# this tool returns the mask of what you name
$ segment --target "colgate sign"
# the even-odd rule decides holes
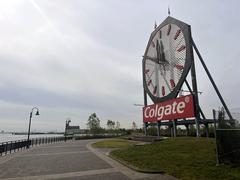
[[[187,118],[194,117],[195,115],[194,109],[193,96],[191,95],[187,95],[189,96],[184,96],[174,99],[169,100],[162,103],[155,104],[143,107],[143,121],[145,122],[149,122],[165,120],[169,120]]]

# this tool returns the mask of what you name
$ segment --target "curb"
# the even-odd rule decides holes
[[[102,153],[114,160],[127,167],[137,172],[151,174],[161,174],[168,175],[164,173],[166,172],[162,171],[146,170],[138,168],[137,167],[130,164],[125,161],[121,160],[116,157],[115,158],[112,154],[111,156],[111,152],[112,152],[119,149],[120,148],[114,149],[108,148],[106,148],[110,150],[109,152],[105,153],[101,151],[101,148],[96,148],[91,145],[94,143],[89,143],[89,146],[94,149],[101,153]]]
[[[91,146],[94,142],[87,144],[88,149],[92,151],[97,155],[97,154],[105,156],[105,158],[107,158],[113,162],[117,163],[122,166],[121,171],[123,170],[126,171],[122,168],[124,167],[130,171],[130,175],[129,172],[127,174],[122,172],[122,173],[126,175],[132,179],[136,179],[140,175],[138,173],[147,175],[147,174],[151,177],[156,177],[154,178],[155,180],[157,176],[158,178],[158,179],[162,179],[162,178],[166,180],[177,180],[179,179],[175,177],[168,174],[163,171],[154,171],[141,169],[134,166],[130,164],[125,161],[121,160],[117,158],[110,154],[115,150],[108,149],[110,150],[107,152],[102,151],[101,148],[94,148]],[[142,176],[142,179],[147,178],[148,180],[148,176]],[[116,167],[112,165],[112,164],[110,165],[114,167]],[[134,178],[130,176],[135,176]],[[158,177],[159,175],[160,177]]]

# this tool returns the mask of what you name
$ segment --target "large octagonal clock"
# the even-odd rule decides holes
[[[145,52],[143,58],[143,82],[144,88],[153,101],[154,103],[161,102],[169,99],[174,98],[178,95],[180,89],[188,73],[191,66],[193,57],[192,54],[191,39],[191,35],[190,26],[184,23],[169,16],[168,18],[153,31],[151,35]]]

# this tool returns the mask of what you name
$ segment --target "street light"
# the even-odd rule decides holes
[[[142,106],[143,107],[145,105],[141,104],[136,104],[136,103],[132,105],[137,106]]]
[[[145,105],[136,103],[132,104],[135,106],[145,107]],[[147,126],[146,128],[146,123],[144,123],[143,126],[145,133],[146,136],[147,134],[147,129],[146,131]]]
[[[31,122],[33,111],[35,108],[37,110],[35,115],[37,116],[41,114],[39,114],[39,109],[37,107],[33,107],[30,113],[29,126],[28,131],[28,135],[27,142],[29,143],[30,133]],[[27,148],[29,148],[29,144],[28,144]]]

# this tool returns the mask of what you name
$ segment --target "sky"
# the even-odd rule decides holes
[[[191,25],[193,38],[219,89],[231,111],[240,112],[239,98],[238,94],[240,86],[240,81],[237,77],[240,73],[240,54],[239,43],[240,21],[239,1],[215,0],[206,0],[198,1],[184,0],[180,1],[174,0],[55,0],[0,0],[0,130],[11,131],[27,131],[30,111],[34,107],[38,107],[40,111],[40,116],[32,116],[32,131],[64,131],[66,119],[71,118],[71,125],[78,125],[82,128],[86,128],[87,119],[94,111],[100,119],[102,127],[106,127],[107,120],[119,121],[122,128],[131,128],[133,120],[138,127],[142,127],[142,107],[133,104],[143,104],[143,93],[141,61],[151,33],[154,29],[154,23],[160,24],[168,15],[168,7],[170,7],[171,16]],[[203,92],[199,97],[201,107],[208,118],[212,118],[212,109],[218,109],[221,104],[196,55],[195,57],[197,78],[199,91]]]

